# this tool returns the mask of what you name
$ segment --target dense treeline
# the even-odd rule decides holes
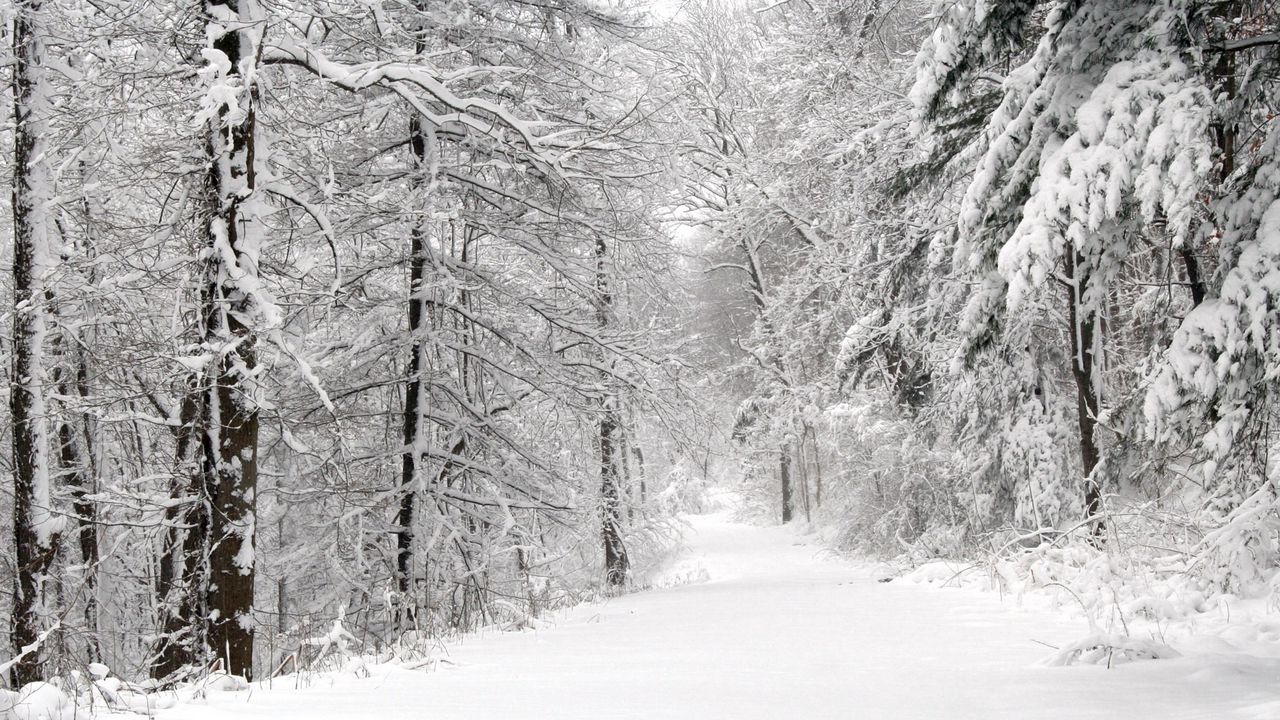
[[[26,2],[9,6],[13,100],[13,341],[10,367],[14,538],[11,643],[17,684],[106,660],[118,674],[173,682],[212,666],[237,675],[264,675],[343,615],[367,645],[412,644],[483,625],[527,622],[543,609],[626,582],[629,556],[665,533],[644,491],[646,473],[663,479],[683,451],[661,439],[681,436],[680,361],[669,352],[666,296],[675,256],[654,218],[668,173],[656,155],[660,93],[645,93],[653,59],[638,44],[634,16],[577,4],[380,2],[275,5],[246,0],[177,3]]]
[[[1175,548],[1198,580],[1249,593],[1272,580],[1280,546],[1270,397],[1280,363],[1276,293],[1280,276],[1280,14],[1257,0],[955,0],[790,0],[756,7],[708,0],[642,13],[583,1],[337,2],[30,0],[5,6],[12,123],[2,137],[13,189],[8,412],[14,539],[1,570],[12,582],[10,656],[18,685],[100,660],[121,674],[175,683],[215,667],[244,676],[269,674],[340,617],[369,645],[413,648],[444,634],[490,625],[524,626],[546,608],[627,585],[641,553],[661,546],[669,513],[696,499],[698,484],[738,473],[772,517],[838,526],[844,545],[882,554],[970,555],[1052,541],[1104,554],[1120,547]]]
[[[708,6],[689,20],[691,66],[705,59],[726,71],[695,87],[701,136],[685,153],[694,181],[690,214],[710,228],[709,266],[727,269],[756,301],[756,320],[732,376],[744,380],[734,433],[755,460],[757,482],[783,520],[824,503],[822,519],[842,527],[848,544],[881,552],[958,556],[1064,539],[1095,547],[1182,552],[1189,572],[1221,590],[1256,590],[1274,575],[1276,540],[1271,388],[1276,373],[1274,263],[1280,188],[1274,170],[1280,78],[1280,17],[1269,2],[1156,0],[1138,3],[969,1],[885,4],[788,2],[764,10]]]

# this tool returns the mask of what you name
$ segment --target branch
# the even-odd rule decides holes
[[[720,263],[707,268],[704,272],[704,274],[710,274],[718,270],[727,269],[734,269],[739,270],[750,275],[751,273],[750,269],[740,264],[732,263]]]
[[[49,635],[60,628],[60,621],[55,621],[53,625],[40,634],[33,643],[23,647],[19,653],[12,659],[0,665],[0,676],[6,675],[10,669],[19,663],[26,656],[36,651]]]
[[[395,62],[372,62],[347,64],[331,60],[315,50],[284,39],[264,48],[262,63],[266,64],[291,65],[307,70],[319,78],[345,90],[357,92],[375,87],[383,87],[397,94],[437,128],[456,122],[494,140],[500,140],[500,134],[495,131],[495,124],[509,129],[518,135],[522,145],[549,165],[559,169],[556,160],[543,154],[546,149],[542,140],[533,130],[538,123],[521,120],[499,105],[482,99],[460,97],[454,93],[438,78],[421,65]],[[412,91],[413,86],[420,89],[455,113],[443,115],[431,112],[418,95]]]
[[[337,247],[337,239],[335,230],[322,209],[314,205],[296,193],[288,183],[280,181],[269,184],[264,188],[266,192],[291,202],[306,212],[316,223],[330,248],[334,270],[334,277],[330,291],[332,296],[336,299],[342,282],[341,269]]]
[[[1280,33],[1271,33],[1267,34],[1244,38],[1238,38],[1215,44],[1211,47],[1218,50],[1231,53],[1272,45],[1280,45]]]

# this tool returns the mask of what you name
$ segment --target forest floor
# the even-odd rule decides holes
[[[389,665],[365,666],[363,670],[255,683],[249,691],[217,692],[158,713],[163,720],[379,718],[603,720],[611,718],[677,719],[823,718],[963,720],[1084,718],[1171,719],[1280,718],[1280,660],[1203,652],[1106,668],[1098,665],[1045,666],[1041,663],[1053,650],[1090,634],[1086,623],[1043,607],[1035,609],[989,592],[877,581],[873,569],[836,558],[812,538],[786,528],[745,526],[721,512],[688,518],[687,551],[667,568],[657,588],[562,612],[543,630],[480,633],[448,646],[446,660],[430,672]]]

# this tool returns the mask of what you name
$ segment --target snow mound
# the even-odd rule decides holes
[[[247,690],[249,689],[249,684],[246,678],[242,676],[229,674],[223,671],[211,671],[201,686],[205,689],[226,692],[233,692]]]
[[[168,692],[157,693],[150,688],[128,684],[116,677],[108,677],[110,671],[108,667],[99,663],[92,663],[87,667],[94,678],[90,694],[94,703],[102,703],[111,708],[122,709],[144,714],[173,707],[178,703],[176,693]]]
[[[1113,633],[1094,633],[1080,640],[1065,645],[1040,663],[1044,666],[1057,667],[1076,665],[1103,665],[1110,667],[1134,661],[1164,659],[1179,657],[1179,653],[1168,646],[1153,640],[1135,638]]]
[[[18,691],[0,690],[0,720],[76,720],[77,716],[84,719],[88,713],[79,712],[73,700],[54,685],[44,682],[26,684]]]

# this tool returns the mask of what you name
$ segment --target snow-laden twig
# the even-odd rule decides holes
[[[0,664],[0,676],[5,675],[25,657],[30,654],[36,652],[49,635],[60,629],[60,621],[55,621],[54,624],[44,631],[40,633],[34,642],[28,645],[24,646],[18,654],[7,662]]]

